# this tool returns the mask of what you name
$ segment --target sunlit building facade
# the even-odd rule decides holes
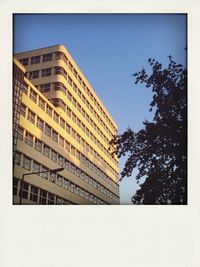
[[[16,54],[14,59],[13,98],[13,155],[14,159],[13,180],[13,203],[18,205],[22,197],[22,204],[101,204],[119,204],[119,173],[117,156],[111,154],[113,149],[108,143],[117,133],[117,126],[112,118],[64,46],[58,45],[49,47]],[[21,182],[23,174],[31,172],[42,172],[38,174],[26,175],[23,184],[23,191],[21,191]],[[62,167],[65,169],[58,173],[51,173],[47,171]]]

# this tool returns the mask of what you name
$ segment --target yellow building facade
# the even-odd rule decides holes
[[[13,183],[13,203],[18,205],[21,196],[22,204],[119,204],[119,180],[118,157],[112,155],[112,149],[109,144],[110,140],[117,134],[117,126],[112,118],[66,49],[63,45],[49,47],[15,54],[13,84],[14,88],[13,101],[13,154],[14,158]],[[26,176],[23,185],[23,191],[21,191],[22,179],[23,174],[30,172],[44,172]],[[51,173],[47,171],[63,167],[62,171],[58,173]]]

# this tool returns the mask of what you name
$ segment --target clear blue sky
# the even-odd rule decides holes
[[[163,64],[167,64],[169,54],[177,62],[185,65],[186,29],[186,16],[179,14],[86,14],[63,14],[27,15],[19,14],[14,16],[14,53],[59,44],[63,44],[68,50],[97,94],[100,98],[118,125],[119,133],[123,133],[129,125],[135,131],[140,130],[143,126],[142,122],[146,119],[151,120],[152,114],[148,112],[151,99],[151,90],[141,86],[135,86],[132,74],[147,66],[147,59],[150,57],[155,58]],[[122,204],[128,204],[137,187],[134,178],[134,172],[132,177],[126,178],[120,183],[120,196]],[[120,159],[120,170],[122,170],[124,159]]]

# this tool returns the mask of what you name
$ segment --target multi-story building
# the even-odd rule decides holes
[[[112,155],[112,150],[108,142],[118,133],[116,124],[64,46],[58,45],[50,47],[15,54],[14,67],[13,128],[14,142],[13,201],[14,205],[20,203],[20,197],[23,204],[119,204],[119,173],[117,157]],[[42,172],[37,174],[27,175],[23,183],[23,190],[21,190],[23,173]],[[47,172],[63,166],[63,171],[57,173]]]

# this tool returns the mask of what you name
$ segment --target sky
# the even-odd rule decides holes
[[[186,65],[186,54],[185,49],[187,45],[186,30],[186,15],[182,14],[37,14],[16,14],[13,21],[14,49],[14,53],[45,47],[58,44],[63,44],[67,49],[117,124],[119,133],[123,133],[129,126],[135,131],[140,130],[143,126],[144,119],[152,120],[153,114],[149,112],[149,106],[152,96],[151,88],[147,88],[143,85],[135,85],[133,74],[139,71],[144,67],[148,70],[147,58],[154,58],[165,66],[168,64],[168,57],[170,54],[175,62]],[[138,170],[134,170],[131,177],[125,177],[120,184],[120,204],[131,204],[131,199],[138,187],[135,181],[135,175]],[[119,164],[120,171],[122,171],[125,158],[121,158]]]

